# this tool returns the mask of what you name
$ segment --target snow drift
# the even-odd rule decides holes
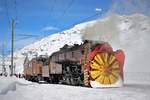
[[[87,100],[91,99],[96,100],[149,100],[150,98],[150,86],[148,85],[140,85],[130,84],[123,86],[125,87],[117,88],[103,88],[103,89],[80,87],[75,86],[71,86],[52,84],[39,84],[26,81],[22,79],[12,78],[10,78],[0,77],[0,99],[3,100],[45,100]]]

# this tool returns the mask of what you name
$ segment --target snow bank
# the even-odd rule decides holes
[[[1,75],[0,80],[0,94],[5,94],[9,92],[10,91],[16,91],[16,85],[28,85],[32,82],[27,81],[23,79],[18,79],[14,77],[2,77]]]
[[[0,90],[7,90],[7,92],[1,92],[0,95],[0,100],[150,100],[150,85],[142,85],[128,84],[123,87],[119,88],[92,88],[69,86],[64,85],[46,84],[41,84],[31,83],[24,80],[23,79],[9,78],[0,77]],[[5,89],[3,88],[6,87]],[[22,84],[24,85],[21,85]]]

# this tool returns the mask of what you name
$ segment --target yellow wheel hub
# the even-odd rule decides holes
[[[105,53],[97,53],[93,60],[91,61],[90,65],[91,69],[90,73],[90,77],[94,80],[102,84],[112,84],[116,82],[117,82],[118,78],[119,80],[120,69],[118,61],[117,61],[115,56],[113,54]]]

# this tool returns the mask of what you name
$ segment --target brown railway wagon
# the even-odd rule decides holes
[[[32,74],[33,76],[42,75],[42,70],[43,64],[40,60],[39,62],[36,58],[34,58],[31,60],[32,68]]]
[[[38,59],[39,58],[34,58],[29,61],[30,60],[26,57],[25,61],[24,62],[24,72],[26,79],[31,80],[37,81],[37,77],[41,76],[42,74],[43,62]]]

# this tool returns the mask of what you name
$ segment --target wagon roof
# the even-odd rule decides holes
[[[64,45],[65,46],[59,49],[61,50],[58,51],[53,53],[50,57],[54,55],[59,54],[65,52],[72,51],[80,49],[82,49],[83,44],[80,45],[76,44],[72,46]]]

